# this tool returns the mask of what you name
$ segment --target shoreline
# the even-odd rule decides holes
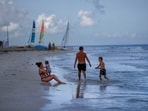
[[[1,70],[0,77],[0,96],[0,110],[5,111],[5,110],[9,111],[13,110],[18,111],[26,110],[31,111],[74,111],[78,110],[87,111],[96,111],[96,109],[100,110],[113,111],[128,111],[129,108],[133,111],[138,110],[147,111],[147,102],[146,98],[147,86],[146,87],[147,82],[145,78],[147,70],[146,68],[147,64],[145,61],[147,56],[147,47],[142,48],[136,47],[131,48],[131,52],[129,54],[125,54],[128,48],[119,48],[118,47],[114,49],[106,48],[108,49],[100,48],[95,48],[99,51],[104,53],[107,59],[107,71],[110,72],[106,74],[109,76],[110,80],[109,82],[104,81],[102,82],[98,81],[98,71],[92,67],[87,69],[87,76],[88,78],[86,82],[77,80],[77,69],[73,69],[74,54],[76,51],[72,50],[68,50],[34,51],[14,51],[4,52],[0,53],[1,66],[0,69]],[[49,82],[53,85],[42,83],[38,74],[38,69],[34,62],[44,62],[44,60],[49,60],[52,69],[52,73],[57,75],[65,84],[56,85],[56,81]],[[99,52],[91,51],[95,49],[93,47],[88,50],[90,52],[89,56],[91,59],[94,66]],[[139,77],[140,72],[144,76],[140,78]],[[112,55],[112,51],[114,51],[115,56]],[[131,81],[134,76],[135,80]],[[114,62],[115,60],[119,60],[115,63]],[[138,80],[140,83],[136,84]],[[123,52],[119,52],[123,49]],[[121,55],[124,56],[121,59]],[[126,63],[125,60],[129,60]],[[141,65],[143,67],[138,67]],[[113,75],[118,74],[115,76]]]
[[[32,48],[25,47],[23,48],[19,47],[21,48],[17,47],[11,47],[9,48],[0,48],[0,52],[4,52],[17,51],[33,51],[38,49]]]
[[[45,49],[33,47],[22,47],[24,46],[20,47],[19,46],[17,47],[12,47],[4,48],[0,48],[0,52],[8,52],[12,51],[10,52],[14,51],[12,52],[16,51],[14,52],[21,51],[49,51],[62,50],[67,50],[69,49],[60,48],[56,47],[52,49],[51,47],[51,49],[45,48],[47,49],[43,48]]]
[[[50,88],[54,88],[54,86],[50,86],[41,82],[40,77],[38,74],[38,69],[35,63],[39,61],[42,62],[48,57],[52,57],[57,55],[61,55],[67,53],[69,53],[69,51],[58,50],[50,51],[48,50],[44,51],[40,51],[37,50],[33,51],[9,51],[0,55],[0,59],[2,64],[0,68],[1,71],[0,76],[0,90],[1,88],[0,95],[1,95],[0,100],[0,110],[5,111],[5,110],[10,111],[12,110],[19,111],[25,110],[30,111],[41,111],[43,107],[44,108],[46,104],[52,104],[52,100],[51,99],[47,99],[51,97],[52,96],[48,94]],[[67,83],[67,82],[62,75],[56,74],[61,80]],[[53,80],[50,82],[56,86],[58,88],[55,81]],[[67,84],[62,84],[58,86],[60,87],[65,87],[63,86]],[[58,95],[60,93],[59,91],[54,94]]]

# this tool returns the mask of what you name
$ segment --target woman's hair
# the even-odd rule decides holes
[[[36,62],[37,67],[40,67],[42,63],[43,62]]]

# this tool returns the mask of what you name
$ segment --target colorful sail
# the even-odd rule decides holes
[[[42,25],[40,35],[39,39],[39,43],[43,43],[44,30],[44,21],[42,21]]]
[[[31,43],[34,43],[35,41],[35,21],[33,21],[32,32],[31,39]]]
[[[62,44],[61,45],[65,48],[66,43],[67,45],[69,34],[69,21],[67,24],[66,31],[64,35],[62,40]]]

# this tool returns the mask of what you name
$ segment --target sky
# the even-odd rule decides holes
[[[69,21],[69,35],[67,45],[109,45],[144,44],[148,44],[148,0],[0,0],[0,40],[6,40],[7,36],[7,25],[9,32],[9,44],[13,46],[16,45],[28,45],[28,41],[31,34],[32,28],[32,23],[34,19],[36,23],[36,35],[34,44],[38,44],[42,21],[44,19],[45,27],[45,31],[43,39],[43,44],[47,46],[49,42],[54,43],[58,46],[60,46],[65,32],[66,28],[67,21]]]

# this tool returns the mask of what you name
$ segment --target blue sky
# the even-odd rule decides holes
[[[0,0],[0,40],[6,40],[6,28],[8,24],[9,31],[10,45],[27,45],[28,40],[31,33],[32,27],[32,21],[35,20],[36,22],[36,44],[38,44],[41,25],[43,18],[45,21],[45,32],[43,40],[46,46],[49,42],[53,42],[57,45],[61,45],[61,43],[66,27],[67,20],[69,20],[70,26],[69,39],[67,45],[106,45],[129,44],[148,44],[148,0],[24,0],[26,1],[20,0]]]

